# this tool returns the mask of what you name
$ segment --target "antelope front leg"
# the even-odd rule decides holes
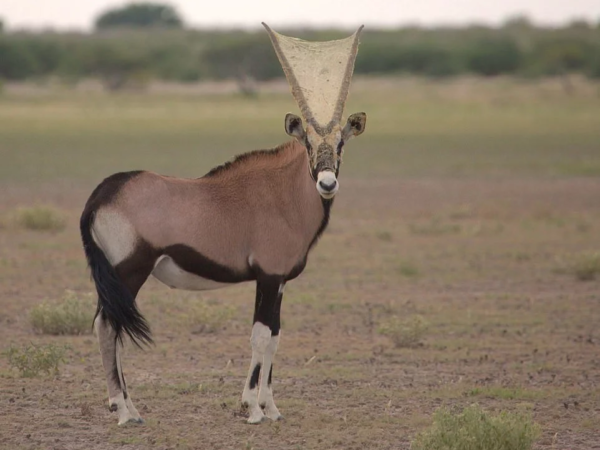
[[[271,339],[271,331],[269,327],[260,322],[255,322],[253,326],[251,338],[252,354],[252,358],[242,397],[242,404],[247,407],[250,415],[247,422],[251,424],[256,424],[261,422],[266,418],[258,402],[258,388],[262,365],[265,353]]]
[[[272,384],[272,362],[278,346],[279,336],[272,336],[264,356],[264,362],[262,368],[262,375],[260,381],[260,387],[258,399],[259,406],[263,409],[265,416],[272,420],[279,420],[283,418],[274,402],[271,384]]]
[[[257,282],[254,322],[251,338],[252,358],[242,397],[242,404],[247,406],[249,413],[248,423],[254,424],[259,423],[267,417],[278,418],[279,414],[273,402],[270,386],[270,374],[273,357],[277,348],[279,329],[279,310],[282,293],[283,277],[275,276],[263,276]],[[267,416],[263,413],[261,406],[264,400]],[[261,399],[259,403],[259,382],[265,389],[261,388]],[[274,327],[278,328],[277,333],[273,332]]]
[[[274,306],[272,321],[271,326],[272,335],[264,356],[260,386],[258,401],[260,406],[263,410],[265,415],[272,420],[279,420],[283,418],[275,404],[273,399],[272,382],[273,361],[278,347],[280,336],[280,314],[284,288],[284,283],[281,283],[278,289],[278,293],[276,302]]]

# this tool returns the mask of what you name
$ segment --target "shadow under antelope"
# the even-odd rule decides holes
[[[343,128],[340,123],[358,45],[358,32],[344,41],[349,50],[343,75],[345,80],[337,91],[330,122],[322,127],[312,113],[310,99],[295,95],[307,123],[305,127],[301,118],[292,114],[285,116],[285,131],[295,139],[272,150],[261,150],[243,154],[197,179],[182,179],[141,171],[114,174],[103,181],[92,193],[85,206],[80,223],[81,235],[86,256],[98,294],[95,325],[108,386],[109,409],[118,413],[118,423],[143,422],[128,393],[121,364],[120,351],[125,333],[138,345],[152,342],[149,326],[137,307],[135,298],[150,274],[173,289],[207,290],[247,281],[256,281],[255,311],[251,337],[252,357],[241,400],[249,409],[248,423],[259,423],[266,417],[276,421],[282,417],[274,402],[271,388],[273,359],[277,349],[280,335],[280,313],[285,283],[299,275],[306,265],[308,253],[327,226],[334,197],[339,187],[338,176],[345,143],[365,130],[366,114],[351,114]],[[284,46],[286,37],[273,32],[267,27],[294,93],[298,80],[289,78],[294,68],[286,67],[277,44]]]

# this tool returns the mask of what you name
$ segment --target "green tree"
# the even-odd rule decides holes
[[[481,39],[473,45],[468,56],[467,65],[468,69],[477,74],[485,76],[492,76],[515,72],[520,65],[522,57],[519,47],[511,39],[504,38]]]
[[[161,27],[168,28],[181,28],[183,25],[183,21],[174,7],[165,4],[151,3],[133,3],[120,8],[112,9],[103,13],[96,19],[95,24],[96,29],[127,28]]]

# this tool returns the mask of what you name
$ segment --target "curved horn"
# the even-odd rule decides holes
[[[353,35],[354,39],[352,45],[351,53],[348,59],[344,76],[336,104],[336,108],[332,120],[339,122],[341,121],[343,112],[347,98],[349,90],[354,69],[354,66],[358,50],[359,40],[360,35],[365,25],[361,25],[357,31]]]
[[[338,40],[321,42],[311,42],[282,35],[272,30],[267,24],[262,23],[266,29],[285,74],[295,99],[305,120],[314,125],[326,126],[332,122],[339,122],[342,116],[350,85],[359,43],[359,38],[363,25],[350,37]]]

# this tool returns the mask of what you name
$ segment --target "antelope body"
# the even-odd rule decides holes
[[[129,395],[121,367],[120,352],[123,335],[127,335],[138,345],[151,342],[150,329],[137,307],[135,298],[150,274],[173,289],[206,290],[246,281],[256,281],[254,323],[251,334],[252,358],[242,398],[249,411],[248,423],[258,423],[267,418],[277,420],[282,417],[274,403],[271,386],[273,359],[279,343],[281,305],[285,283],[299,275],[305,267],[308,253],[328,224],[333,198],[339,187],[337,179],[345,142],[364,131],[367,116],[361,112],[350,116],[342,129],[336,116],[326,127],[320,126],[305,108],[306,128],[299,117],[288,113],[285,119],[286,133],[296,139],[275,149],[247,153],[197,179],[174,178],[142,171],[115,174],[104,180],[94,191],[87,202],[79,222],[86,256],[98,294],[98,303],[95,324],[108,386],[109,408],[118,413],[120,423],[143,422]]]

